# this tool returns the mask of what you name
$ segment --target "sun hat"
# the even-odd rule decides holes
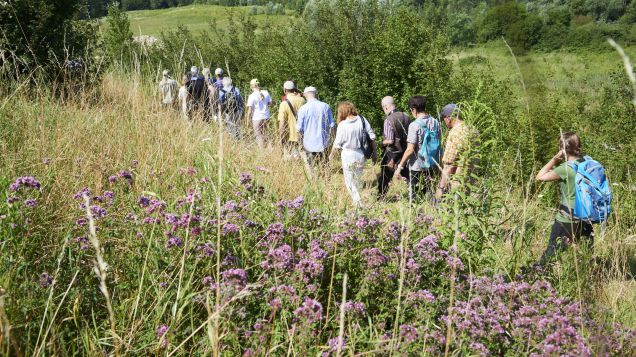
[[[198,68],[196,66],[192,66],[190,70],[191,74],[195,75],[198,74]]]
[[[443,107],[440,114],[441,118],[450,117],[460,117],[460,114],[456,104],[452,103]]]
[[[255,78],[250,81],[250,86],[259,86],[259,82],[258,79]]]
[[[303,94],[305,94],[309,92],[317,93],[317,89],[313,86],[308,86],[310,87],[305,87],[305,90],[304,88]]]
[[[220,68],[216,68],[215,71],[215,75],[221,75],[223,74],[223,70]]]
[[[292,90],[296,89],[296,86],[294,82],[290,80],[285,82],[284,83],[283,88],[286,90]]]

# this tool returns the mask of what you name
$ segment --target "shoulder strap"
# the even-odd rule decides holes
[[[292,104],[289,99],[286,98],[285,100],[289,107],[291,111],[293,116],[295,117],[293,118],[297,118],[297,114]]]

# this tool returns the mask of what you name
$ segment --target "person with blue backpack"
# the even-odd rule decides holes
[[[549,243],[540,260],[538,265],[543,266],[554,258],[557,253],[565,249],[570,243],[581,240],[592,249],[594,232],[592,224],[605,222],[610,214],[610,210],[612,195],[603,166],[588,156],[582,156],[580,139],[574,132],[567,132],[562,134],[559,140],[559,152],[537,173],[536,180],[544,182],[558,181],[560,186],[560,202],[555,221],[552,226]]]
[[[409,177],[409,199],[411,202],[421,199],[431,186],[434,178],[439,172],[441,156],[441,129],[439,121],[437,119],[426,113],[426,97],[417,95],[410,98],[408,105],[412,115],[416,119],[409,124],[407,135],[407,147],[396,170],[398,175],[408,163]]]

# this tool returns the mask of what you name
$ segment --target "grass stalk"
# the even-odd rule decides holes
[[[90,209],[90,202],[89,197],[85,194],[83,194],[85,209],[89,225],[89,240],[95,252],[95,260],[93,261],[94,271],[99,279],[100,283],[99,288],[105,299],[109,316],[110,328],[112,336],[114,340],[115,352],[115,356],[120,356],[120,342],[121,340],[116,331],[116,321],[110,293],[107,286],[107,273],[108,265],[103,258],[100,242],[97,237],[95,221],[92,213]]]

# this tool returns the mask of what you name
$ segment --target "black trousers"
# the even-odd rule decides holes
[[[309,166],[313,168],[318,167],[325,167],[328,161],[328,157],[327,154],[325,149],[325,151],[319,152],[313,152],[305,151],[307,159]]]
[[[433,179],[437,170],[429,169],[430,170],[412,171],[409,172],[409,199],[414,202],[420,201],[433,185]]]
[[[378,177],[378,194],[379,198],[384,198],[388,190],[391,181],[395,173],[394,167],[396,168],[402,158],[403,154],[402,152],[398,153],[394,153],[389,151],[386,151],[382,159],[381,164],[381,171]],[[401,176],[407,178],[409,177],[409,173],[408,168],[403,168],[401,172]]]
[[[556,254],[562,251],[573,242],[581,241],[590,248],[593,246],[593,227],[590,223],[584,222],[565,223],[555,220],[551,230],[550,239],[547,247],[542,256],[539,264],[544,265],[554,258]]]

